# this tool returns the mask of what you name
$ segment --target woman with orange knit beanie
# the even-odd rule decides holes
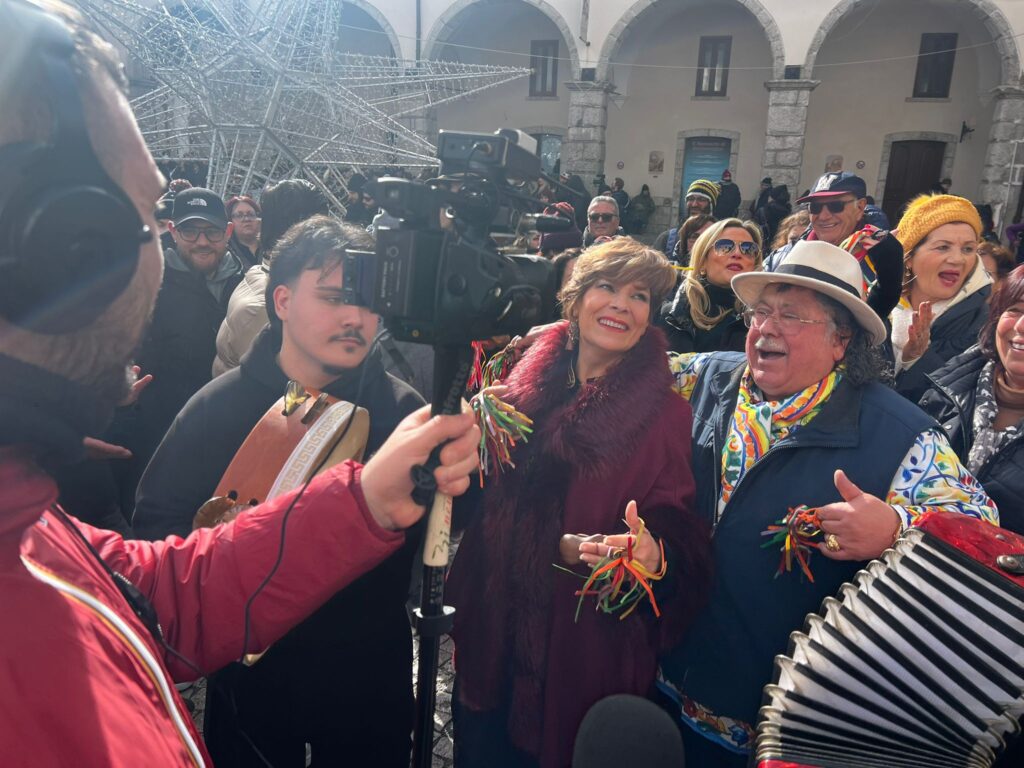
[[[977,342],[979,332],[987,318],[987,300],[991,290],[991,280],[980,265],[977,250],[981,238],[982,224],[974,205],[966,199],[951,195],[920,196],[909,204],[894,234],[903,245],[905,269],[902,298],[890,317],[892,328],[890,339],[896,374],[896,390],[915,403],[931,385],[928,375]]]

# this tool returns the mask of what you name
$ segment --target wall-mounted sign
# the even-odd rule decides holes
[[[664,152],[655,150],[649,153],[649,159],[648,172],[651,174],[660,174],[664,172]]]
[[[692,137],[685,140],[684,163],[680,194],[680,211],[685,206],[685,192],[693,181],[701,178],[713,181],[720,179],[723,171],[729,168],[731,153],[731,139],[719,137]]]

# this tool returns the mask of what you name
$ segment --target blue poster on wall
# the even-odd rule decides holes
[[[731,152],[731,139],[718,137],[692,137],[685,140],[684,164],[679,201],[681,215],[684,209],[685,193],[693,181],[700,178],[718,182],[723,171],[729,168]]]

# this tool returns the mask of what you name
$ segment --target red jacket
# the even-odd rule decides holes
[[[58,494],[54,481],[20,450],[0,447],[0,663],[3,667],[0,689],[0,746],[4,766],[173,766],[210,765],[210,759],[172,683],[197,678],[199,673],[164,650],[135,615],[99,561],[53,509]],[[229,525],[159,542],[127,541],[116,534],[76,523],[86,538],[112,569],[124,575],[152,601],[168,644],[205,673],[238,658],[242,652],[245,604],[276,561],[282,535],[282,516],[295,494],[289,494],[244,514]],[[368,512],[359,483],[360,466],[348,462],[315,479],[288,517],[285,553],[276,574],[252,605],[247,653],[263,649],[312,612],[333,593],[396,551],[404,535],[380,529]]]

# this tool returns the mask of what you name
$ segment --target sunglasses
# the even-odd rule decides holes
[[[819,202],[812,201],[808,203],[809,210],[812,215],[819,215],[825,207],[832,213],[835,214],[841,213],[848,204],[855,202],[854,200],[836,201]]]
[[[607,213],[592,213],[587,215],[590,222],[597,222],[599,221],[605,223],[612,221],[616,216],[615,214]]]
[[[724,255],[732,253],[734,249],[738,250],[741,255],[749,257],[755,257],[760,252],[757,244],[751,241],[747,241],[738,243],[730,239],[723,238],[715,241],[713,245],[714,250],[719,254]]]
[[[194,227],[187,226],[187,227],[176,228],[176,232],[185,242],[192,243],[196,242],[201,234],[205,236],[208,242],[213,243],[219,243],[225,238],[226,231],[221,229]]]

